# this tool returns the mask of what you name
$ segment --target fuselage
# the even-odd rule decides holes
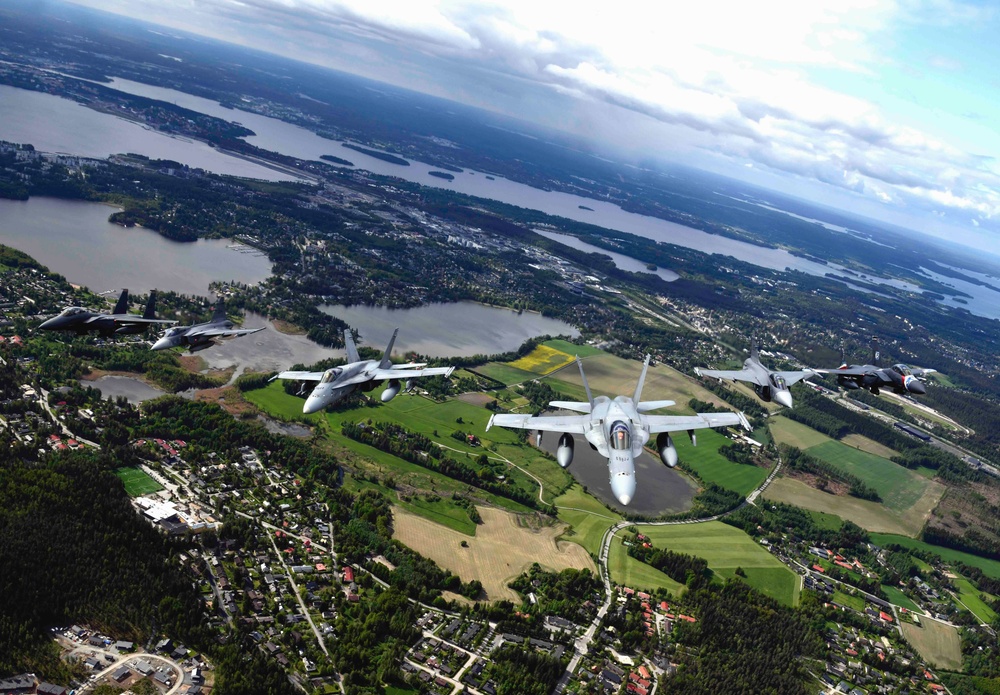
[[[754,391],[759,398],[766,402],[774,401],[787,408],[791,408],[793,404],[791,393],[783,377],[770,371],[758,362],[752,359],[746,359],[743,368],[755,374],[756,380],[753,384]]]
[[[599,424],[588,431],[584,435],[600,454],[608,458],[610,488],[615,498],[623,505],[628,505],[634,497],[636,488],[635,459],[640,454],[649,438],[649,434],[631,398],[624,396],[617,396],[613,401],[601,395],[594,399],[594,406],[591,413]]]
[[[106,314],[101,314],[79,307],[69,307],[58,315],[45,321],[39,325],[39,330],[72,331],[81,335],[91,332],[98,332],[103,336],[138,334],[145,332],[148,327],[146,323],[130,323],[126,320],[117,320]]]
[[[199,336],[195,330],[208,327],[232,330],[234,326],[232,321],[227,320],[223,322],[206,322],[189,326],[178,326],[167,329],[164,333],[152,346],[151,350],[160,350],[178,347],[188,347],[195,348],[201,346],[207,347],[214,344],[214,340],[207,336]]]
[[[367,384],[345,384],[344,382],[352,380],[356,377],[371,370],[378,368],[379,362],[375,360],[366,360],[326,370],[323,377],[312,390],[307,398],[303,407],[303,412],[307,414],[317,412],[335,403],[352,393],[359,387],[365,388]]]
[[[898,394],[911,393],[921,395],[926,393],[926,387],[916,376],[912,374],[909,367],[901,363],[890,368],[881,368],[870,365],[851,365],[849,369],[865,370],[864,374],[855,376],[851,375],[842,375],[837,377],[840,385],[849,388],[864,388],[877,395],[881,387],[888,387]]]

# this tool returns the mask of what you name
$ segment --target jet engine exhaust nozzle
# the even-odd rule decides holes
[[[574,453],[574,439],[569,433],[563,433],[559,440],[556,452],[556,458],[559,465],[565,469],[571,464]]]

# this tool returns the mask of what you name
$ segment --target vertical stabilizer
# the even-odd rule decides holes
[[[759,356],[759,338],[755,336],[751,338],[750,355],[750,359],[755,362],[760,363]]]
[[[348,362],[353,363],[361,361],[356,345],[354,341],[351,329],[347,328],[343,332]]]
[[[594,404],[594,400],[588,383],[586,377],[584,373],[582,362],[578,356],[576,356],[576,360],[580,370],[583,386],[585,390],[588,402],[592,409]]]
[[[383,369],[387,369],[391,368],[392,364],[390,359],[393,346],[399,330],[398,326],[394,331],[379,366]]]
[[[873,337],[871,344],[872,351],[871,355],[872,359],[872,366],[880,367],[881,355],[877,337]]]
[[[224,299],[221,295],[217,300],[217,301],[212,318],[212,322],[215,323],[224,322],[227,318],[227,317]]]
[[[142,318],[151,319],[155,319],[155,313],[156,291],[151,289]]]
[[[651,356],[650,354],[647,354],[644,361],[643,368],[636,386],[633,398],[633,403],[637,404],[640,402],[641,394],[646,376]]]
[[[128,289],[123,289],[112,313],[116,315],[126,314],[128,310]]]

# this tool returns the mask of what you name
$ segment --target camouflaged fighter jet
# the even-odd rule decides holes
[[[236,328],[234,323],[226,315],[224,300],[220,297],[217,302],[213,316],[209,321],[188,326],[179,326],[168,328],[152,346],[151,350],[161,350],[176,347],[187,347],[189,352],[193,353],[215,345],[217,340],[224,337],[249,335],[264,330],[265,327],[246,329]]]
[[[895,394],[906,394],[923,395],[927,391],[922,379],[926,374],[937,372],[935,369],[915,369],[901,363],[885,368],[879,366],[881,355],[877,340],[872,340],[872,364],[864,365],[847,365],[846,360],[838,369],[817,369],[817,373],[835,375],[840,386],[848,390],[865,389],[878,396],[881,388],[890,388]]]
[[[774,401],[788,408],[792,408],[793,402],[789,387],[800,380],[819,375],[817,371],[809,369],[798,371],[773,371],[767,368],[760,362],[758,348],[755,340],[749,357],[745,362],[742,370],[735,371],[713,370],[697,367],[693,370],[699,377],[711,377],[735,381],[742,381],[752,384],[755,392],[760,399],[766,402]]]
[[[486,430],[495,425],[537,431],[539,441],[542,431],[562,432],[556,454],[557,461],[564,469],[571,464],[574,451],[574,440],[571,433],[582,434],[593,449],[608,458],[611,492],[622,505],[628,505],[635,495],[636,483],[634,458],[641,454],[651,434],[657,434],[656,448],[663,463],[672,469],[679,461],[669,432],[686,431],[696,445],[695,429],[740,425],[749,431],[751,427],[743,413],[706,413],[689,416],[649,415],[644,413],[675,405],[674,400],[641,401],[640,397],[650,359],[647,354],[633,397],[617,396],[612,400],[605,396],[592,397],[581,360],[577,359],[588,402],[552,401],[549,408],[574,410],[585,414],[577,416],[535,416],[515,414],[496,414],[491,417]]]
[[[128,289],[123,289],[112,314],[108,314],[94,311],[80,307],[68,307],[58,315],[43,322],[39,327],[43,330],[72,331],[80,335],[95,331],[105,338],[115,335],[134,335],[144,333],[152,324],[172,324],[178,321],[155,319],[155,290],[151,291],[143,315],[128,314]]]
[[[306,414],[316,412],[335,403],[358,389],[365,391],[373,390],[381,381],[388,380],[388,384],[381,395],[381,402],[388,402],[399,393],[404,379],[408,391],[411,387],[411,380],[415,378],[438,375],[448,376],[454,371],[454,367],[424,368],[425,363],[394,364],[389,360],[398,331],[396,328],[381,360],[361,360],[349,328],[343,332],[349,362],[342,366],[332,368],[322,372],[284,371],[272,378],[304,382],[318,382],[307,398],[302,411]]]

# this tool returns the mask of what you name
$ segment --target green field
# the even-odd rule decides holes
[[[979,568],[984,574],[1000,580],[1000,561],[984,558],[957,550],[934,545],[910,538],[893,534],[877,534],[871,534],[872,543],[883,547],[893,543],[909,548],[920,549],[940,556],[943,560],[951,562],[962,562],[967,565]]]
[[[864,599],[858,596],[850,595],[838,590],[832,594],[832,601],[836,603],[850,608],[858,612],[863,612],[866,603]]]
[[[361,480],[349,474],[344,475],[344,488],[355,493],[368,489],[377,490],[391,500],[395,506],[470,536],[475,536],[476,524],[470,519],[467,511],[453,502],[450,498],[437,497],[430,500],[419,494],[409,496],[409,499],[401,499],[396,491],[382,485],[366,480]]]
[[[587,345],[577,345],[568,341],[559,339],[553,339],[541,344],[563,352],[571,356],[577,356],[584,358],[595,355],[599,355],[604,352],[597,348]]]
[[[903,511],[912,507],[923,494],[929,482],[920,475],[886,459],[848,446],[840,442],[829,441],[806,449],[809,454],[857,477],[877,491],[886,507],[899,511]]]
[[[680,462],[695,472],[705,483],[714,483],[724,488],[735,491],[744,496],[759,486],[768,475],[769,470],[755,466],[733,463],[717,452],[719,448],[732,442],[726,436],[712,429],[704,429],[695,433],[699,444],[693,447],[689,438],[683,433],[672,437]]]
[[[494,362],[479,366],[473,370],[502,383],[506,385],[516,384],[538,378],[539,375],[509,366],[507,363],[498,363]]]
[[[833,514],[816,511],[808,511],[809,514],[818,528],[822,530],[839,530],[843,524],[843,519],[839,516]]]
[[[921,617],[920,626],[904,622],[900,626],[906,639],[922,657],[934,666],[951,670],[960,670],[962,665],[961,643],[957,628],[926,617]]]
[[[613,582],[638,590],[644,590],[653,591],[659,588],[665,589],[675,596],[680,594],[684,589],[684,585],[672,579],[665,574],[649,565],[629,556],[627,552],[628,548],[622,544],[621,539],[628,534],[620,533],[611,543],[608,560],[608,570]]]
[[[980,593],[969,580],[962,577],[958,577],[952,581],[958,591],[958,600],[982,622],[990,625],[996,619],[997,615],[995,611],[980,597]]]
[[[742,568],[746,576],[743,580],[753,587],[787,605],[793,605],[798,602],[800,578],[741,530],[720,522],[659,526],[637,525],[639,532],[649,537],[654,547],[704,558],[713,572],[720,578],[733,578],[737,568]],[[612,579],[619,581],[612,569]]]
[[[773,417],[768,422],[768,427],[774,440],[778,443],[786,444],[804,450],[817,445],[832,441],[829,437],[805,425],[783,417]]]
[[[115,471],[116,475],[121,479],[125,487],[126,493],[131,497],[136,497],[145,495],[165,489],[145,472],[139,468],[129,467],[120,468]]]
[[[920,611],[919,607],[897,587],[886,585],[882,585],[881,587],[888,600],[895,605],[913,611]]]
[[[558,518],[571,526],[559,539],[579,544],[594,556],[598,555],[605,530],[623,519],[620,515],[608,509],[593,496],[585,492],[579,484],[573,484],[566,492],[555,500]]]

